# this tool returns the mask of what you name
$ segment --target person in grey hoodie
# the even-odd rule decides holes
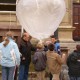
[[[37,50],[34,55],[33,60],[35,70],[37,73],[37,79],[35,80],[45,80],[45,75],[46,61],[46,52],[44,51],[43,44],[39,43],[37,45]]]
[[[17,45],[13,39],[13,36],[11,31],[10,30],[7,34],[7,35],[4,41],[0,43],[0,53],[1,57],[0,58],[0,63],[2,67],[2,80],[14,80],[14,74],[16,65],[19,66],[20,62],[20,53]]]

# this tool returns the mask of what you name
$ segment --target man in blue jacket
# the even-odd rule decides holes
[[[55,48],[54,50],[60,55],[61,55],[60,44],[58,39],[53,36],[55,35],[52,35],[51,38],[51,42],[54,44]]]

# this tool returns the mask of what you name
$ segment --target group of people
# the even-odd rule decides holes
[[[31,60],[31,51],[34,51],[34,54],[32,58],[32,61],[34,65],[34,69],[35,69],[37,75],[36,80],[46,80],[45,77],[45,73],[46,67],[48,71],[50,76],[50,80],[60,80],[61,68],[63,67],[61,67],[63,63],[63,61],[61,57],[61,53],[59,40],[58,40],[53,36],[49,36],[51,37],[51,41],[47,41],[46,44],[38,42],[36,46],[35,47],[31,44],[30,39],[31,41],[31,36],[26,32],[24,32],[21,39],[20,45],[18,48],[18,46],[13,37],[13,36],[12,32],[9,31],[6,35],[6,36],[3,42],[0,43],[0,62],[2,69],[2,80],[16,80],[13,78],[17,76],[18,78],[18,80],[28,80],[28,76],[29,68]],[[80,66],[80,45],[78,45],[77,44],[76,49],[72,54],[71,53],[67,59],[67,63],[69,71],[70,80],[80,80],[80,70],[79,72]],[[15,72],[18,67],[19,72],[18,77],[17,75],[16,73],[15,75]]]
[[[57,50],[52,43],[48,43],[50,44],[45,46],[47,46],[47,48],[42,44],[40,43],[37,44],[36,47],[33,47],[33,46],[30,41],[31,37],[30,36],[27,32],[23,33],[20,44],[19,48],[18,46],[14,39],[13,34],[10,30],[6,35],[6,38],[5,36],[4,41],[0,43],[0,64],[2,68],[2,80],[14,80],[15,74],[15,72],[17,68],[19,69],[18,80],[28,80],[29,64],[30,66],[31,58],[31,51],[34,51],[34,55],[32,59],[32,61],[34,65],[35,70],[37,73],[37,80],[45,80],[45,71],[47,63],[49,65],[50,65],[54,62],[55,65],[56,62],[56,60],[59,64],[60,65],[62,64],[60,56],[57,54],[55,54],[57,55],[51,53],[58,53],[55,51]],[[53,65],[51,66],[49,66],[47,67],[52,69],[48,69],[52,72],[50,72],[53,76],[53,71],[55,70],[52,66],[55,66]],[[55,56],[56,57],[52,57],[52,55],[56,55]],[[49,59],[51,63],[49,64],[48,60],[49,62]],[[58,65],[57,63],[57,67],[54,68],[58,68]],[[45,47],[46,49],[46,50],[45,52]],[[51,55],[47,55],[50,54],[51,54]],[[50,56],[50,60],[49,58]],[[61,69],[61,66],[60,67]],[[59,77],[59,74],[58,75]]]

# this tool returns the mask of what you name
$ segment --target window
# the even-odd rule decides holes
[[[16,3],[16,0],[0,0],[0,3]]]
[[[73,3],[73,27],[75,27],[75,30],[73,32],[73,39],[76,41],[80,41],[80,3]]]
[[[73,3],[80,3],[80,0],[73,0]]]
[[[16,11],[16,0],[0,0],[0,11]]]

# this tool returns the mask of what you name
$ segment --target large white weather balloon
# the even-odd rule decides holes
[[[16,14],[19,21],[22,26],[31,36],[40,40],[48,37],[52,34],[53,34],[55,30],[59,27],[59,25],[61,22],[63,18],[66,11],[65,3],[64,0],[19,0],[16,6]]]

